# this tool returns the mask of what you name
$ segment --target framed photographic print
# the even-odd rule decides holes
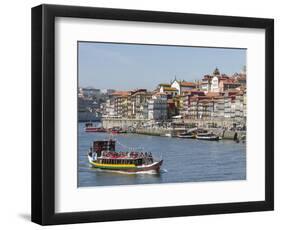
[[[274,21],[269,19],[116,9],[50,5],[40,5],[32,9],[32,221],[44,225],[184,216],[274,210],[274,162]]]

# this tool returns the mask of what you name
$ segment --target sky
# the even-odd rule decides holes
[[[135,44],[83,42],[78,42],[78,71],[79,87],[92,87],[100,89],[131,90],[139,88],[144,88],[151,90],[155,89],[159,83],[168,83],[176,77],[179,80],[191,81],[200,80],[205,74],[212,74],[214,69],[218,67],[221,73],[230,74],[237,72],[239,73],[246,63],[246,49],[214,48],[177,46],[141,45]]]

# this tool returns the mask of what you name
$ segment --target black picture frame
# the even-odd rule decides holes
[[[274,210],[274,204],[274,20],[270,19],[192,14],[118,9],[53,5],[40,5],[32,8],[32,207],[31,211],[33,222],[43,225],[63,224],[108,221],[186,216],[244,212]],[[145,22],[202,25],[265,29],[265,77],[265,125],[265,193],[265,201],[259,201],[181,206],[113,210],[64,213],[55,213],[55,114],[55,29],[55,17],[63,17],[97,19],[119,20]]]

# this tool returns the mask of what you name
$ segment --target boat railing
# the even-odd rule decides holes
[[[125,158],[136,159],[140,158],[145,159],[153,159],[155,158],[155,154],[153,154],[150,152],[120,152],[106,151],[102,151],[101,153],[101,157],[106,157],[121,158]]]

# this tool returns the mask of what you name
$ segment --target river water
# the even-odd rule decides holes
[[[237,180],[246,180],[246,144],[238,143],[231,141],[222,140],[218,141],[207,141],[192,139],[186,139],[163,137],[132,134],[122,134],[114,135],[114,139],[121,143],[116,145],[116,150],[125,151],[130,151],[123,146],[138,147],[143,147],[145,152],[151,152],[155,155],[162,156],[163,162],[160,173],[133,174],[129,174],[107,171],[92,168],[88,162],[87,153],[92,141],[107,139],[108,133],[87,133],[83,131],[84,123],[79,123],[78,156],[78,187],[94,186],[126,185],[186,182],[218,181]]]

